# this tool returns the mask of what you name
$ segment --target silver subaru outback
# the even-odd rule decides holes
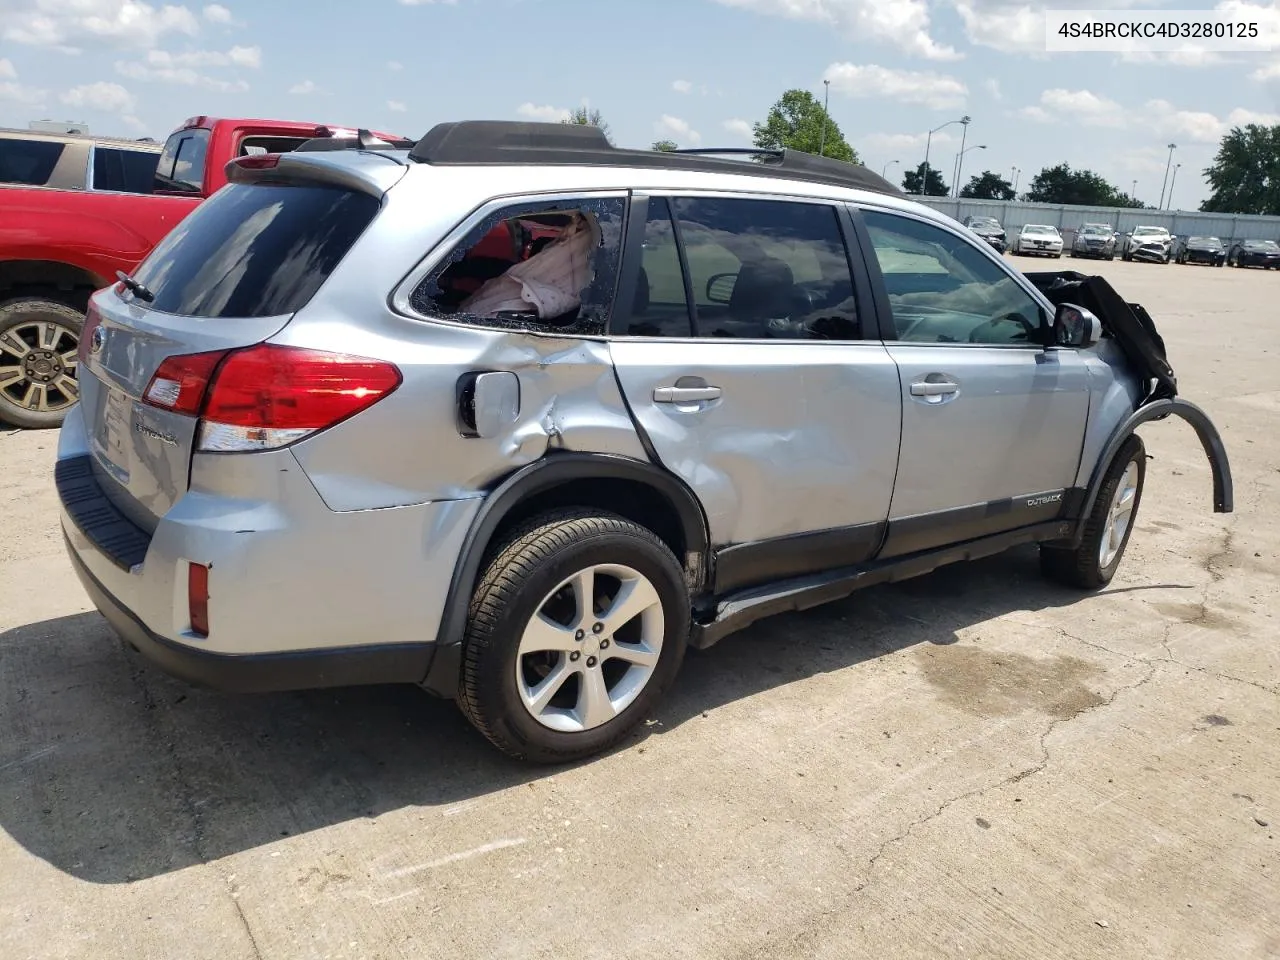
[[[651,711],[690,647],[705,647],[762,617],[838,599],[860,588],[1035,542],[1048,577],[1089,590],[1111,581],[1132,531],[1148,461],[1134,427],[1175,414],[1192,423],[1212,464],[1215,510],[1232,510],[1231,472],[1219,436],[1202,410],[1180,398],[1152,319],[1095,276],[1016,273],[980,239],[861,167],[787,151],[743,156],[615,150],[591,127],[465,121],[437,126],[413,144],[360,137],[232,161],[228,185],[179,224],[133,275],[94,295],[81,347],[81,397],[61,430],[56,475],[69,558],[94,603],[126,642],[178,677],[241,692],[405,681],[454,699],[485,737],[510,755],[549,763],[606,750]]]

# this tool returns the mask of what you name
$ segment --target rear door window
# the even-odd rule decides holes
[[[159,154],[150,151],[127,150],[98,146],[94,148],[93,171],[93,186],[94,190],[144,194],[153,192]]]
[[[154,250],[134,276],[156,295],[149,307],[160,312],[197,317],[255,317],[283,315],[298,311],[308,302],[368,226],[380,207],[375,197],[334,187],[232,184],[198,206]]]
[[[64,148],[64,144],[54,141],[32,139],[0,138],[0,182],[39,186],[47,184]]]

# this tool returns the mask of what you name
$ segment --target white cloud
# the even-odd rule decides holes
[[[99,110],[105,112],[126,114],[135,112],[136,102],[134,97],[121,85],[109,82],[99,81],[94,83],[77,86],[60,95],[61,102],[73,107]]]
[[[1262,82],[1280,80],[1280,61],[1276,61],[1259,68],[1250,74],[1251,79]]]
[[[0,102],[16,103],[25,106],[35,106],[45,102],[47,95],[46,91],[26,86],[10,81],[0,81]]]
[[[1042,92],[1038,105],[1027,106],[1018,112],[1020,116],[1041,122],[1076,123],[1086,126],[1139,129],[1159,137],[1208,144],[1217,143],[1232,127],[1250,124],[1271,125],[1280,123],[1280,115],[1257,112],[1237,107],[1223,118],[1208,112],[1177,109],[1171,102],[1161,99],[1148,100],[1140,109],[1126,109],[1116,102],[1086,90],[1071,91],[1057,88]]]
[[[227,51],[194,50],[175,54],[156,49],[147,52],[146,63],[155,67],[213,67],[242,66],[256,69],[260,67],[262,62],[261,47],[234,46]]]
[[[199,29],[199,20],[189,7],[169,4],[157,7],[138,0],[6,0],[0,14],[0,36],[11,42],[56,49],[65,52],[78,52],[85,45],[99,45],[104,41],[115,45],[148,48],[154,46],[161,38],[171,34],[196,35]]]
[[[1128,63],[1191,67],[1217,66],[1224,62],[1222,56],[1216,52],[1193,48],[1185,50],[1160,52],[1142,51],[1127,51],[1120,54],[1121,61]]]
[[[891,69],[876,65],[858,65],[850,63],[837,63],[829,66],[824,77],[830,80],[833,89],[850,97],[867,98],[886,98],[936,109],[963,106],[968,94],[967,86],[956,78],[938,73]]]
[[[1074,122],[1089,126],[1110,127],[1121,127],[1132,123],[1132,117],[1120,104],[1086,90],[1070,91],[1059,87],[1043,91],[1037,105],[1026,107],[1017,112],[1023,117],[1039,122]]]
[[[202,12],[205,19],[212,23],[223,24],[232,24],[234,21],[230,10],[226,7],[220,4],[216,4],[205,5]]]
[[[678,93],[684,94],[688,94],[693,90],[693,85],[689,80],[677,79],[671,85],[673,90]]]
[[[889,42],[908,52],[934,60],[955,60],[963,58],[954,48],[938,43],[929,33],[930,20],[927,0],[715,0],[723,5],[748,10],[763,14],[815,22],[829,26],[856,40],[881,40]]]
[[[959,139],[944,131],[939,131],[930,138],[927,132],[915,133],[874,133],[858,138],[858,146],[874,152],[899,152],[924,151],[927,142],[931,150],[954,143],[958,143]]]
[[[17,72],[11,61],[5,58],[0,58],[0,79],[17,80]]]
[[[312,80],[307,79],[293,85],[288,92],[293,95],[307,95],[317,92],[319,88]]]
[[[983,81],[983,86],[990,96],[997,100],[1002,100],[1003,96],[1001,88],[998,80],[994,78],[989,78]]]
[[[122,115],[122,121],[128,126],[138,131],[145,131],[147,127],[146,123],[136,116],[130,114]]]
[[[530,102],[526,102],[518,107],[516,112],[521,116],[531,120],[549,122],[557,122],[569,119],[571,113],[570,109],[556,107],[549,105],[536,105]]]
[[[677,142],[695,146],[700,144],[702,139],[700,134],[690,126],[688,122],[680,118],[665,114],[655,123],[654,127],[658,134],[664,138],[670,138]]]
[[[407,108],[406,104],[400,101],[392,100],[388,100],[386,104],[388,110],[395,112],[406,112]]]
[[[250,87],[244,80],[228,80],[201,74],[191,67],[179,66],[153,66],[142,63],[116,61],[115,66],[116,72],[125,77],[146,82],[159,82],[187,86],[197,86],[221,92],[246,92]]]
[[[950,0],[964,27],[967,38],[974,44],[990,47],[1005,52],[1017,52],[1035,55],[1039,58],[1046,56],[1046,10],[1104,9],[1152,6],[1157,0],[1109,0],[1105,4],[1094,0]]]
[[[751,139],[754,133],[752,124],[744,119],[735,119],[726,120],[722,123],[722,127],[730,133],[744,139]]]
[[[404,67],[402,63],[396,60],[392,60],[387,63],[387,69],[393,72],[397,72],[402,71]]]

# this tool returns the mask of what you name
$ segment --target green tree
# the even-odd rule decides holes
[[[609,125],[603,119],[601,112],[597,109],[580,106],[572,111],[569,117],[561,122],[567,124],[575,125],[594,126],[600,129],[610,144],[614,143]]]
[[[1015,199],[1015,192],[1011,182],[992,171],[984,171],[980,174],[973,176],[960,192],[960,197],[965,198],[1009,201]]]
[[[1212,165],[1203,171],[1212,191],[1211,195],[1200,207],[1201,211],[1222,213],[1280,215],[1280,125],[1268,126],[1250,124],[1244,127],[1234,127],[1223,137]]]
[[[652,145],[652,150],[659,152],[673,152],[679,149],[677,143],[669,139],[656,140]]]
[[[754,145],[763,149],[775,150],[785,148],[824,156],[853,163],[861,162],[856,152],[845,139],[838,126],[813,94],[802,89],[793,89],[785,92],[769,111],[766,120],[753,125]]]
[[[1025,198],[1034,202],[1081,205],[1120,207],[1142,207],[1141,203],[1132,199],[1102,177],[1090,170],[1073,170],[1065,162],[1052,167],[1043,168],[1032,180]]]
[[[927,181],[925,177],[925,165],[922,161],[915,170],[909,170],[904,173],[902,183],[903,190],[909,194],[922,194],[921,186],[924,181],[927,185],[926,196],[949,196],[950,189],[943,179],[939,171],[930,164],[928,170]]]

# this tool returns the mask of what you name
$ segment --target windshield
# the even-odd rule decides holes
[[[1216,247],[1221,246],[1220,240],[1215,237],[1191,237],[1188,241],[1189,244],[1204,246]]]
[[[1104,236],[1108,237],[1112,235],[1112,231],[1109,227],[1094,225],[1085,225],[1081,231],[1083,235],[1090,236]]]
[[[999,222],[991,218],[973,218],[970,223],[971,228],[989,228],[1000,229]]]
[[[1264,250],[1270,252],[1280,251],[1280,247],[1273,241],[1251,241],[1245,245],[1251,249]]]
[[[190,193],[199,193],[203,190],[207,147],[211,131],[206,129],[190,129],[176,132],[168,138],[161,154],[155,174],[155,190],[160,191]]]
[[[1134,237],[1155,236],[1167,236],[1168,232],[1164,228],[1144,227],[1139,227],[1134,232]]]
[[[1041,225],[1026,225],[1023,229],[1023,233],[1032,234],[1057,235],[1057,229],[1051,226]]]

